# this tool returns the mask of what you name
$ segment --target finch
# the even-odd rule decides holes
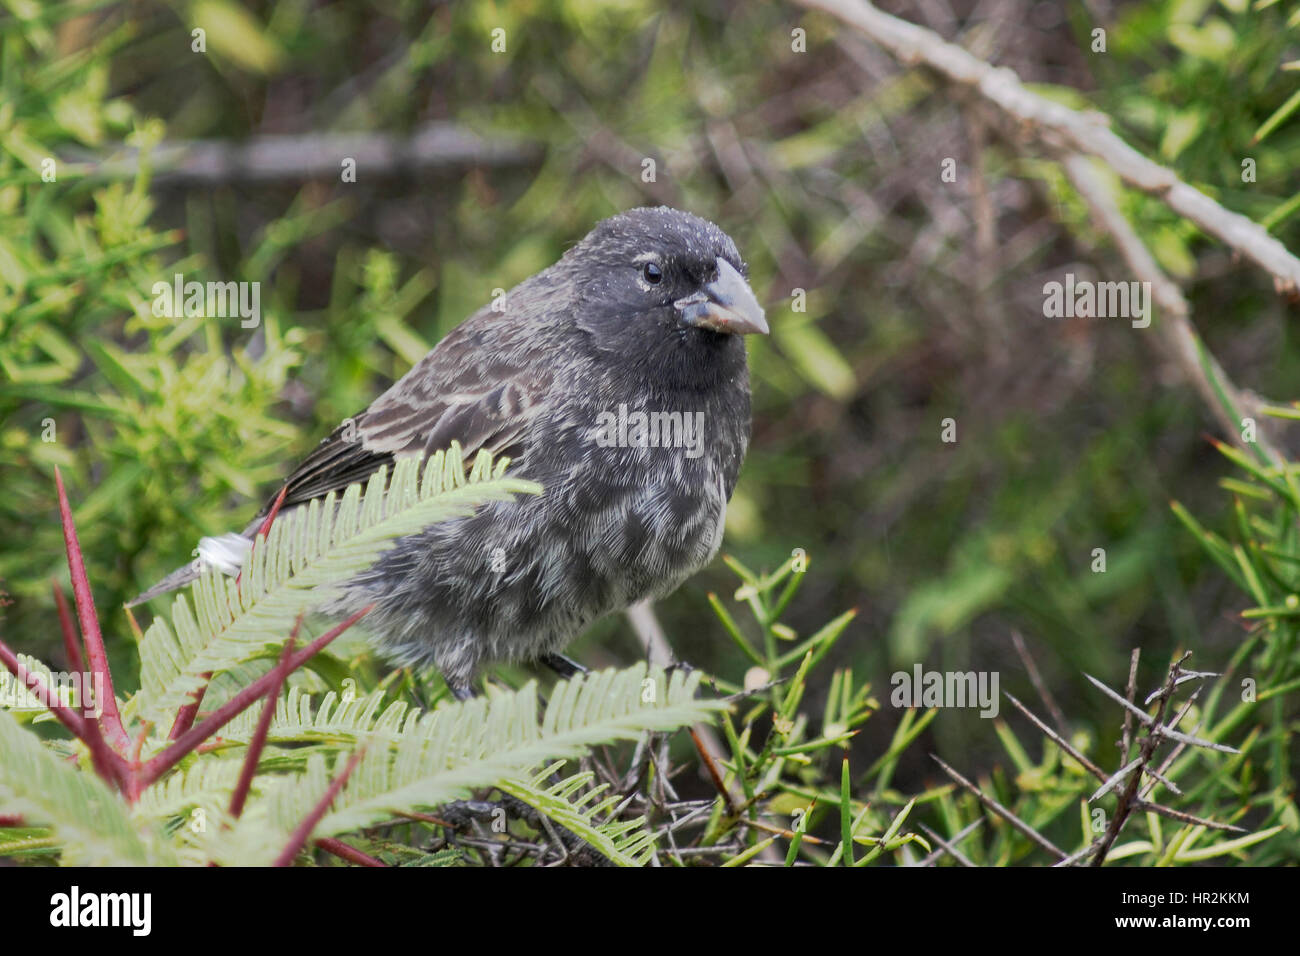
[[[504,661],[541,662],[566,676],[582,669],[560,652],[594,620],[647,598],[665,596],[712,559],[720,548],[727,506],[747,450],[752,419],[745,335],[769,332],[764,313],[746,280],[746,268],[732,239],[712,223],[680,210],[638,207],[602,221],[555,263],[466,319],[377,400],[322,441],[284,482],[282,513],[361,481],[400,457],[433,453],[458,441],[469,462],[479,449],[512,459],[509,474],[539,482],[543,493],[489,503],[473,513],[398,539],[319,610],[338,617],[375,604],[365,623],[379,652],[396,664],[438,669],[457,699],[471,697],[473,681],[485,666]],[[201,560],[236,575],[271,504],[242,531],[202,541]],[[132,601],[135,605],[193,581],[199,570],[186,565]]]

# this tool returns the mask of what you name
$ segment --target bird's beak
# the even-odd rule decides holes
[[[763,310],[743,276],[726,260],[719,258],[717,262],[718,276],[697,292],[674,303],[685,323],[695,327],[731,334],[768,334],[769,330]]]

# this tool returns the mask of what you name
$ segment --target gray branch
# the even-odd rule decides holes
[[[407,137],[378,132],[255,136],[241,142],[212,141],[164,142],[150,152],[148,161],[158,181],[205,184],[239,181],[268,182],[340,177],[344,159],[355,160],[358,181],[371,176],[470,166],[508,167],[528,165],[538,161],[543,153],[539,145],[521,140],[482,136],[454,123],[436,122],[425,125]],[[125,147],[110,156],[85,151],[68,155],[67,160],[91,178],[126,179],[136,176],[141,164],[139,149]]]

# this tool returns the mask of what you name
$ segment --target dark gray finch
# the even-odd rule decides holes
[[[467,698],[480,667],[498,661],[541,661],[567,677],[582,668],[560,654],[567,643],[594,620],[645,598],[665,596],[712,559],[721,545],[726,508],[747,450],[752,415],[744,334],[768,333],[764,312],[747,283],[745,266],[732,239],[712,223],[673,208],[637,208],[602,221],[554,265],[521,283],[493,307],[484,307],[456,328],[373,404],[332,433],[294,470],[285,483],[285,511],[362,481],[398,457],[432,453],[458,441],[469,462],[480,448],[512,459],[509,474],[540,482],[545,492],[487,504],[475,513],[400,539],[321,610],[339,617],[376,603],[365,622],[382,654],[398,664],[437,668],[457,698]],[[270,504],[242,533],[203,539],[201,561],[235,574]],[[187,584],[199,574],[193,565],[180,569],[134,600],[133,605]]]

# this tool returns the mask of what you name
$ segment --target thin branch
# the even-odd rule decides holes
[[[1096,843],[1096,850],[1090,864],[1093,868],[1102,866],[1110,849],[1132,813],[1137,801],[1137,791],[1142,779],[1141,768],[1150,763],[1156,750],[1163,741],[1161,722],[1174,692],[1181,665],[1189,655],[1185,654],[1171,665],[1154,716],[1148,715],[1133,704],[1134,692],[1131,673],[1127,700],[1088,675],[1083,676],[1125,707],[1126,713],[1136,716],[1147,730],[1146,736],[1140,741],[1138,758],[1123,769],[1130,773],[1124,788],[1118,795],[1116,808],[1103,835]],[[1132,661],[1136,663],[1136,650]]]
[[[963,836],[970,832],[983,821],[982,816],[974,821],[961,831],[958,836],[951,841],[947,841],[926,824],[922,823],[921,827],[931,839],[940,846],[941,850],[935,853],[947,852],[964,867],[975,868],[976,864],[957,849],[956,844]]]
[[[146,164],[157,182],[201,185],[239,181],[264,182],[340,178],[344,159],[355,160],[358,178],[408,174],[427,169],[455,169],[463,167],[515,167],[538,163],[543,153],[538,145],[513,138],[480,136],[457,124],[433,121],[406,138],[375,131],[256,136],[237,143],[219,141],[164,142],[152,150],[143,164],[138,150],[125,147],[110,157],[86,151],[71,151],[66,159],[71,173],[106,179],[133,179]]]
[[[1100,780],[1105,781],[1107,776],[1103,770],[1062,736],[1048,726],[1015,697],[1008,692],[1004,691],[1004,696],[1043,733],[1068,755]]]
[[[1158,736],[1180,741],[1191,745],[1237,755],[1240,751],[1230,746],[1180,733],[1170,726],[1159,723],[1159,716],[1153,717],[1125,699],[1100,681],[1085,672],[1084,677],[1114,700],[1122,705],[1137,718],[1140,723]],[[1160,711],[1161,715],[1168,697],[1162,697]]]
[[[1136,687],[1137,673],[1140,656],[1140,648],[1135,647],[1131,652],[1128,679],[1126,687],[1127,701],[1129,706],[1124,712],[1124,717],[1121,744],[1121,754],[1125,758],[1130,754],[1132,743],[1132,704],[1136,697]]]
[[[1012,630],[1011,635],[1013,646],[1025,667],[1030,680],[1051,716],[1054,724],[1062,737],[1068,732],[1068,724],[1064,715],[1038,669],[1035,661],[1029,651],[1019,630]],[[1022,706],[1021,710],[1028,714],[1027,710]]]
[[[1152,812],[1183,823],[1187,823],[1212,829],[1231,832],[1244,833],[1248,831],[1244,828],[1219,822],[1143,800],[1138,799],[1133,802],[1132,807],[1135,812]]]
[[[1040,847],[1051,853],[1060,860],[1068,855],[1049,841],[1036,830],[994,799],[988,796],[973,783],[959,773],[936,755],[931,754],[931,758],[957,783],[975,796],[987,809],[1006,820],[1018,831]]]

